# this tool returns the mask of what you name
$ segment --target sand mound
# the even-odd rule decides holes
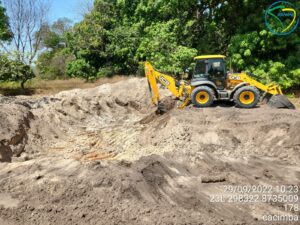
[[[217,105],[211,108],[197,109],[190,107],[183,110],[172,109],[175,103],[165,90],[161,90],[170,111],[162,116],[155,113],[156,109],[151,103],[146,80],[134,78],[114,84],[106,84],[93,89],[66,91],[54,96],[39,98],[20,97],[16,98],[0,97],[0,161],[9,163],[0,163],[0,224],[67,224],[235,224],[259,224],[262,216],[270,212],[283,214],[283,204],[258,202],[251,204],[211,203],[211,195],[224,195],[224,185],[300,185],[300,115],[299,111],[271,109],[266,106],[248,110],[238,109],[229,105],[225,107]]]

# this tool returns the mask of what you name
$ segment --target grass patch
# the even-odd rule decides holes
[[[38,78],[35,78],[25,83],[25,89],[22,89],[19,82],[0,82],[0,94],[7,96],[28,95],[49,95],[58,93],[62,91],[76,89],[83,89],[96,87],[108,83],[115,83],[124,80],[129,79],[129,77],[121,76],[117,76],[110,78],[101,78],[93,82],[86,82],[80,79],[56,80],[42,80]]]
[[[0,82],[0,94],[7,96],[27,95],[31,95],[35,93],[35,91],[33,87],[29,84],[25,86],[25,89],[22,89],[19,82]]]
[[[295,93],[286,93],[288,94],[284,94],[289,98],[295,98],[295,96],[296,98]]]

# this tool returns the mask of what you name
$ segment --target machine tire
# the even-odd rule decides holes
[[[215,94],[214,93],[213,89],[207,86],[199,86],[192,91],[191,98],[192,102],[194,106],[200,108],[207,107],[211,106],[214,101]]]
[[[260,99],[260,93],[258,89],[256,87],[252,86],[245,86],[240,88],[234,93],[233,99],[237,107],[242,108],[254,108],[258,103]]]

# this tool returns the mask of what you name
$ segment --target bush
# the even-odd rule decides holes
[[[279,39],[265,30],[258,32],[254,31],[249,33],[236,35],[232,37],[229,47],[229,53],[232,57],[232,64],[235,69],[239,71],[248,71],[260,77],[262,82],[266,83],[275,82],[279,84],[286,89],[296,85],[300,85],[300,74],[298,66],[300,62],[300,51],[296,48],[289,50],[294,52],[294,54],[289,53],[288,57],[283,57],[283,52],[285,52],[289,41],[287,37]],[[300,42],[300,38],[295,38],[294,41],[296,43]]]
[[[21,83],[21,87],[24,88],[24,85],[26,81],[34,77],[34,74],[30,66],[26,65],[23,63],[19,61],[10,60],[7,56],[3,55],[0,58],[1,67],[0,68],[0,81],[20,81]]]
[[[95,79],[96,77],[96,71],[94,67],[93,67],[87,62],[83,59],[76,59],[78,60],[71,61],[67,66],[67,74],[71,77],[79,77],[85,79],[86,81],[90,81]]]
[[[193,57],[197,55],[197,50],[195,49],[183,46],[177,43],[176,36],[176,21],[168,21],[170,22],[154,24],[146,29],[147,34],[145,38],[143,38],[137,52],[137,58],[145,58],[152,63],[159,70],[169,73],[174,74],[183,73],[185,69],[189,67],[193,61]]]

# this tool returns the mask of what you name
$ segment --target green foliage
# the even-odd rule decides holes
[[[140,40],[138,34],[138,26],[118,26],[113,30],[109,33],[108,37],[109,43],[106,48],[107,54],[110,61],[106,62],[103,67],[113,68],[112,72],[117,74],[120,73],[127,74],[136,73],[138,64],[138,60],[135,58],[138,44],[139,45]]]
[[[85,17],[83,21],[76,25],[73,30],[68,33],[68,45],[76,60],[83,59],[91,65],[96,71],[93,77],[110,75],[114,73],[130,74],[139,71],[139,63],[146,58],[150,61],[159,69],[169,73],[182,73],[183,69],[190,66],[194,56],[198,54],[207,54],[226,53],[232,36],[254,30],[264,25],[262,19],[258,17],[256,13],[263,13],[262,9],[267,8],[271,1],[262,2],[258,0],[250,1],[234,1],[210,0],[202,1],[188,0],[184,1],[174,0],[170,1],[162,0],[158,1],[122,0],[111,1],[107,0],[96,0],[94,4],[94,10]],[[251,49],[244,46],[243,52],[238,51],[239,63],[239,67],[250,65],[253,53]],[[241,38],[235,42],[243,41]],[[244,57],[248,58],[245,62]],[[249,40],[253,37],[249,36]]]
[[[59,48],[59,45],[61,41],[61,38],[57,33],[53,32],[50,31],[47,38],[44,41],[44,43],[45,47],[54,49]]]
[[[91,80],[101,77],[112,76],[116,74],[143,74],[143,61],[147,59],[158,69],[164,72],[177,75],[183,73],[184,69],[191,67],[194,56],[209,54],[225,54],[231,57],[234,69],[238,71],[249,71],[260,77],[263,82],[277,82],[285,88],[300,85],[300,29],[291,35],[283,37],[275,36],[266,30],[263,16],[266,8],[275,1],[247,0],[240,1],[232,0],[205,0],[201,1],[193,0],[150,0],[146,1],[136,0],[95,0],[93,10],[85,16],[83,20],[72,27],[67,19],[61,19],[50,25],[45,24],[43,28],[43,50],[38,59],[36,64],[41,77],[48,79],[63,78],[67,76],[80,77],[86,80]]]
[[[5,55],[1,55],[0,58],[0,64],[2,65],[0,68],[0,81],[21,81],[22,87],[26,81],[34,77],[34,75],[30,67],[19,61],[15,61],[11,60]]]
[[[242,70],[251,72],[258,76],[266,83],[273,82],[277,82],[284,88],[289,88],[295,85],[300,85],[299,75],[300,51],[299,52],[300,37],[298,33],[293,34],[291,37],[278,37],[265,30],[255,31],[244,34],[239,34],[232,37],[229,47],[229,53],[232,57],[232,63],[235,68],[240,71]],[[288,47],[289,52],[286,51]]]
[[[291,73],[293,77],[292,79],[296,85],[297,84],[299,87],[300,83],[300,68],[298,69],[292,70]]]
[[[193,13],[186,13],[182,19],[175,17],[173,11],[184,12],[191,4],[195,5],[195,1],[189,1],[183,3],[180,1],[143,1],[135,0],[131,1],[125,0],[112,1],[106,0],[97,0],[95,3],[95,8],[91,13],[86,16],[82,22],[76,25],[72,31],[68,33],[68,44],[76,59],[83,59],[97,70],[93,77],[105,76],[109,76],[113,74],[135,74],[140,72],[140,62],[146,58],[156,65],[157,68],[169,73],[181,73],[183,69],[189,67],[195,55],[197,55],[197,50],[191,46],[192,42],[186,43],[189,31],[192,30],[193,21],[188,21]]]
[[[77,60],[70,62],[67,66],[67,74],[71,77],[79,77],[84,79],[87,81],[89,81],[95,79],[95,77],[93,76],[96,72],[95,68],[93,67],[87,62],[83,59],[77,59]]]
[[[5,13],[5,9],[1,4],[1,0],[0,2],[0,41],[10,41],[12,37],[13,37],[11,32],[9,26],[8,18]]]
[[[137,58],[146,58],[153,63],[156,68],[165,72],[172,73],[182,73],[185,68],[188,68],[193,60],[193,57],[197,55],[197,50],[195,49],[186,47],[179,44],[176,38],[176,33],[177,25],[176,21],[168,21],[170,22],[153,24],[145,29],[146,36],[143,38],[137,51]]]
[[[39,76],[43,79],[51,80],[58,79],[64,79],[69,77],[66,73],[66,66],[69,62],[73,60],[74,57],[71,56],[66,49],[59,49],[61,50],[52,51],[46,51],[44,52],[40,55],[36,64],[38,70]]]
[[[39,76],[44,79],[50,80],[59,78],[62,79],[69,77],[66,73],[66,67],[69,62],[75,58],[75,57],[70,54],[70,50],[67,48],[66,37],[68,30],[71,26],[71,21],[65,18],[56,20],[52,25],[44,24],[42,31],[42,43],[41,47],[43,51],[39,56],[37,60],[36,64],[38,71]]]

